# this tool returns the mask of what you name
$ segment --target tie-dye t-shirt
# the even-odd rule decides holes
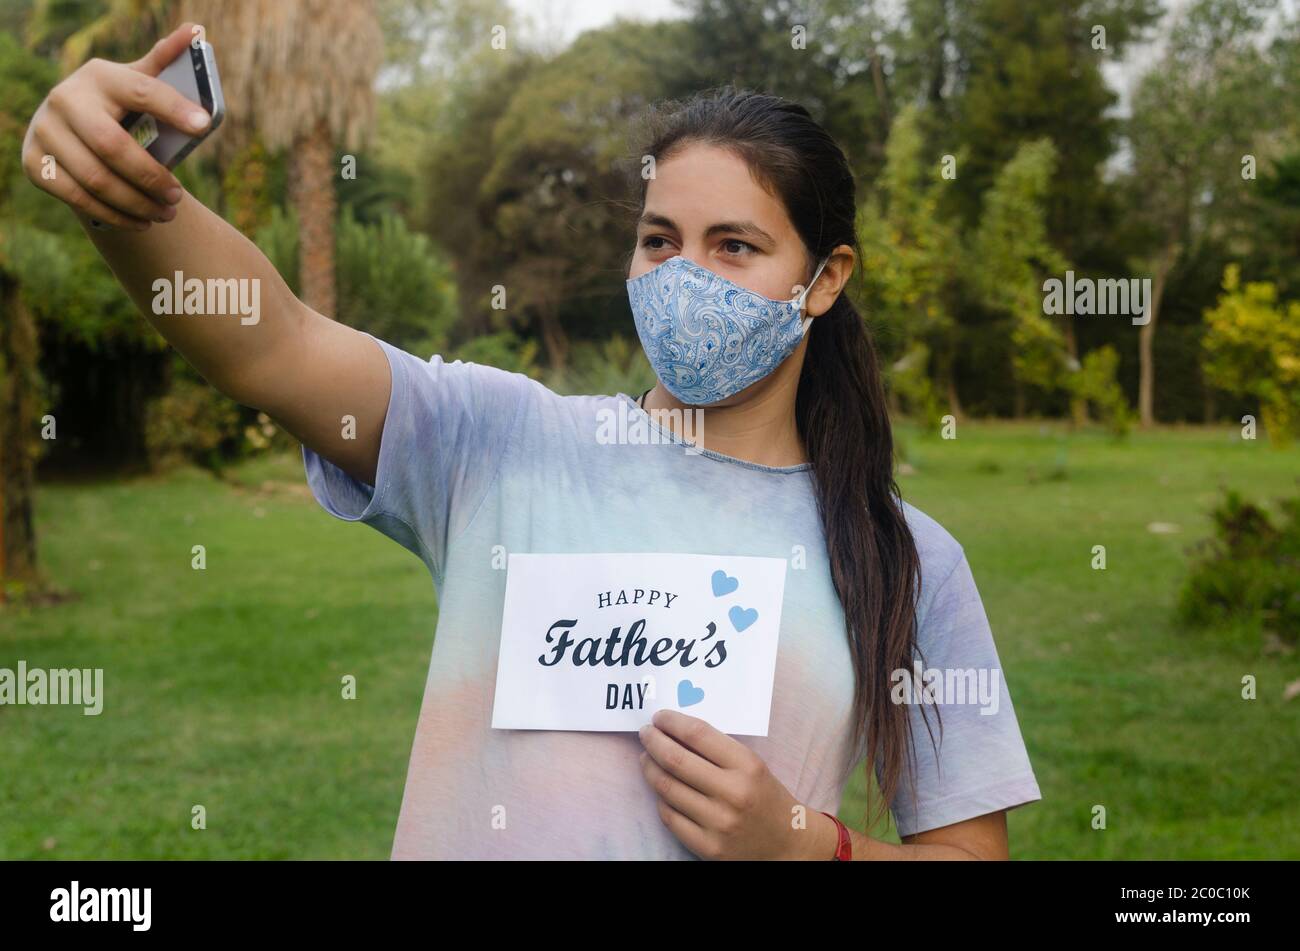
[[[435,356],[427,361],[379,341],[392,369],[392,392],[383,431],[375,488],[357,481],[312,451],[303,449],[309,484],[320,505],[337,518],[368,523],[421,558],[432,576],[437,612],[431,658],[392,851],[393,859],[692,859],[661,820],[637,759],[643,748],[635,732],[504,730],[491,727],[506,574],[497,553],[699,553],[788,559],[768,735],[734,737],[758,754],[799,803],[835,814],[854,767],[849,749],[854,677],[843,612],[832,583],[809,465],[764,466],[689,446],[639,408],[630,395],[562,396],[524,375]],[[942,706],[942,733],[937,758],[918,702],[910,706],[917,763],[915,789],[908,770],[891,809],[900,836],[920,832],[1041,799],[970,567],[959,544],[940,525],[909,505],[905,510],[923,562],[917,636],[927,671],[990,672],[985,696]]]

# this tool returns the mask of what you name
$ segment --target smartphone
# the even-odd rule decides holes
[[[225,107],[213,49],[210,43],[195,38],[179,56],[163,69],[157,78],[171,86],[210,114],[211,122],[203,134],[196,137],[181,131],[148,114],[130,113],[122,119],[122,124],[135,140],[168,169],[174,168],[200,143],[217,129],[224,117]]]

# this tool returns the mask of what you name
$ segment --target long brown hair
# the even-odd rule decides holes
[[[841,778],[865,755],[868,783],[867,829],[887,811],[897,792],[905,763],[916,775],[908,706],[891,702],[889,677],[897,669],[910,671],[917,656],[916,614],[921,564],[894,479],[892,431],[880,369],[869,329],[846,294],[841,293],[829,310],[815,319],[796,397],[796,421],[810,461],[834,586],[843,608],[855,677],[853,728]],[[815,262],[842,244],[857,249],[855,181],[843,150],[801,105],[781,98],[726,86],[700,93],[687,100],[662,102],[646,110],[640,130],[646,141],[639,154],[663,161],[690,142],[729,148],[745,160],[757,179],[782,201],[807,251],[809,279]],[[874,763],[882,799],[878,811],[871,811],[870,780]],[[640,201],[643,207],[648,180],[638,174]]]

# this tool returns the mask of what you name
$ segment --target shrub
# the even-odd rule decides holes
[[[930,354],[929,348],[923,342],[915,342],[905,354],[888,368],[888,385],[898,399],[902,412],[920,424],[923,435],[929,436],[938,434],[946,411],[945,405],[938,395],[928,373]]]
[[[447,362],[458,360],[486,365],[510,372],[517,372],[534,377],[538,374],[538,343],[534,340],[524,340],[511,330],[503,330],[495,333],[476,336],[456,346],[447,346],[439,337],[429,341],[417,352],[427,360],[432,353],[440,353]]]
[[[159,469],[186,461],[191,462],[218,473],[226,460],[236,454],[241,437],[239,407],[207,384],[187,379],[177,379],[168,392],[152,402],[147,410],[145,437],[151,463]]]
[[[226,465],[238,459],[270,451],[282,451],[297,448],[297,440],[274,423],[266,413],[236,404],[204,381],[177,355],[170,388],[148,405],[145,420],[145,440],[151,466],[157,470],[183,463],[191,463],[220,475]]]
[[[644,390],[655,383],[655,378],[639,343],[632,337],[616,334],[602,341],[579,341],[573,347],[566,367],[561,371],[553,370],[543,374],[544,382],[557,392],[568,394],[612,394],[623,392],[635,398]]]
[[[298,248],[298,227],[296,215],[274,206],[267,222],[256,231],[256,243],[295,294],[300,292]]]
[[[400,217],[388,214],[372,225],[356,221],[346,207],[338,220],[336,269],[338,313],[333,316],[339,321],[372,334],[404,349],[429,336],[446,335],[457,316],[455,283],[448,263],[437,253],[425,235],[410,231]]]
[[[1085,400],[1096,408],[1101,421],[1114,436],[1121,439],[1129,433],[1133,422],[1133,413],[1116,378],[1120,359],[1112,346],[1106,345],[1088,352],[1078,371],[1070,376],[1068,386],[1076,397]]]
[[[1228,491],[1213,513],[1215,535],[1194,547],[1195,562],[1180,595],[1178,610],[1181,620],[1200,627],[1240,618],[1257,620],[1263,630],[1294,644],[1300,631],[1300,496],[1280,501],[1278,519],[1234,491]]]
[[[1205,378],[1213,385],[1235,395],[1258,399],[1264,429],[1273,445],[1286,446],[1300,431],[1300,301],[1278,302],[1277,287],[1269,282],[1248,282],[1242,287],[1239,267],[1233,263],[1224,270],[1223,293],[1216,306],[1204,312],[1207,331],[1203,340]]]
[[[449,264],[436,252],[426,236],[409,230],[401,219],[389,214],[373,225],[357,221],[346,207],[338,218],[336,240],[336,314],[326,315],[409,351],[433,341],[441,346],[456,318],[456,290]],[[257,231],[257,243],[296,294],[299,289],[298,252],[298,227],[295,214],[275,208],[268,222]]]

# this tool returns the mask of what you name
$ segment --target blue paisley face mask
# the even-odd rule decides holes
[[[772,300],[745,288],[678,254],[626,284],[638,336],[658,379],[682,404],[707,405],[724,400],[768,375],[791,354],[805,334],[812,318],[801,318],[803,300],[830,258],[823,259],[806,289],[792,300]]]

